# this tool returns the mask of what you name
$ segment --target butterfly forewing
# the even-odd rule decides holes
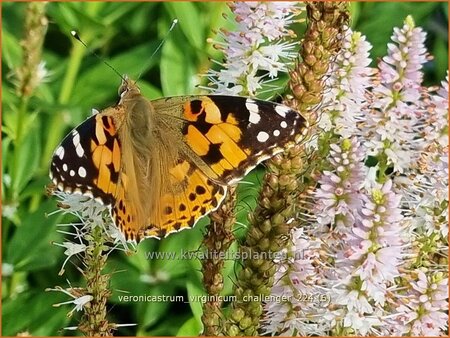
[[[181,130],[183,141],[188,146],[193,158],[210,178],[223,185],[231,184],[239,180],[250,170],[262,161],[299,142],[304,136],[306,129],[306,121],[299,113],[283,105],[248,98],[231,96],[209,95],[211,96],[175,97],[152,101],[156,111],[162,115],[177,114],[184,120]]]
[[[76,128],[69,133],[57,148],[52,159],[50,171],[50,177],[59,190],[71,193],[77,193],[95,198],[103,204],[110,205],[114,203],[119,176],[121,161],[120,142],[112,118],[98,114],[87,119]]]

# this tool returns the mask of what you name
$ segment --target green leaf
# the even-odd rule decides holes
[[[148,288],[147,289],[144,295],[146,296],[165,297],[160,300],[157,299],[153,301],[142,302],[138,302],[134,308],[135,309],[140,326],[144,327],[148,327],[156,324],[163,318],[167,315],[169,310],[174,304],[170,300],[170,296],[175,296],[175,292],[172,287],[167,287],[167,285],[155,285]]]
[[[56,203],[53,199],[49,199],[41,205],[34,213],[30,214],[24,218],[22,224],[18,227],[13,236],[6,246],[6,254],[4,257],[5,262],[13,264],[15,271],[32,271],[56,265],[59,253],[61,249],[51,244],[54,241],[58,241],[62,236],[56,232],[56,224],[61,217],[61,214],[47,217],[48,214],[56,209]]]
[[[40,127],[38,123],[33,123],[33,121],[38,121],[36,118],[36,114],[32,114],[27,116],[23,124],[24,136],[21,143],[15,146],[15,153],[16,159],[15,161],[16,167],[12,167],[12,162],[9,168],[13,182],[13,192],[16,194],[20,193],[33,176],[39,164],[41,152],[41,135],[38,131]]]
[[[111,9],[111,13],[106,13],[104,22],[108,24],[108,25],[113,24],[117,25],[119,23],[122,25],[125,32],[133,36],[138,36],[144,32],[148,32],[151,27],[156,24],[157,21],[161,20],[160,12],[156,9],[161,5],[157,2],[143,2],[127,3],[128,7],[124,10],[124,2],[111,2],[107,9]],[[145,39],[154,38],[154,36],[144,33]],[[129,16],[134,19],[129,20]],[[114,21],[120,20],[118,23]],[[129,6],[133,4],[133,7]]]
[[[235,240],[230,247],[226,255],[231,258],[229,259],[225,260],[223,270],[222,268],[222,273],[224,277],[224,281],[223,282],[224,286],[221,294],[224,296],[228,295],[232,295],[234,286],[235,286],[236,274],[237,271],[241,265],[240,264],[236,264],[236,260],[232,259],[232,258],[237,257],[238,250],[238,246]]]
[[[52,295],[40,289],[39,291],[19,293],[15,299],[9,299],[3,302],[2,313],[2,336],[15,336],[22,332],[26,332],[32,336],[54,336],[60,334],[60,329],[66,326],[69,321],[66,315],[71,309],[71,304],[56,310],[52,305],[58,302],[58,300],[64,301],[68,300],[68,296],[65,297]]]
[[[109,260],[107,264],[107,272],[112,273],[111,283],[111,287],[113,294],[110,301],[135,313],[135,317],[140,326],[146,327],[156,323],[164,316],[171,304],[166,301],[151,301],[150,297],[163,295],[170,296],[175,294],[175,284],[159,282],[155,278],[154,282],[149,282],[150,276],[148,272],[137,269],[135,265],[130,264],[121,257],[121,259],[114,258]],[[125,297],[140,297],[144,297],[142,300]]]
[[[3,108],[2,121],[2,132],[9,137],[14,140],[17,138],[18,118],[19,115],[18,108],[15,104],[11,104],[6,107]]]
[[[176,336],[181,337],[196,337],[200,335],[202,331],[202,327],[196,319],[196,318],[192,317],[186,321],[180,328],[177,333]]]
[[[186,282],[188,298],[189,296],[189,304],[195,319],[196,319],[201,326],[201,322],[202,324],[201,318],[203,314],[203,305],[206,301],[205,299],[206,293],[200,281],[194,281],[191,279]]]
[[[400,2],[370,3],[361,3],[361,10],[360,21],[355,30],[361,31],[367,36],[367,40],[374,46],[371,54],[374,61],[378,57],[382,56],[386,54],[386,45],[391,35],[394,27],[402,27],[404,20],[408,14],[412,14],[417,25],[421,24],[422,19],[426,18],[438,3],[431,3],[421,2],[422,3]],[[396,16],[391,14],[396,12]]]
[[[117,101],[117,90],[121,82],[121,78],[113,73],[104,63],[97,63],[95,66],[83,72],[80,76],[74,88],[76,95],[71,100],[70,105],[83,107],[87,110],[94,107],[107,107]],[[150,60],[150,56],[156,47],[156,42],[146,43],[116,56],[108,62],[119,72],[128,75],[133,79],[141,73],[146,71],[149,67],[157,61],[154,59]],[[110,100],[110,104],[106,102]]]
[[[2,60],[6,65],[10,69],[14,69],[19,66],[22,59],[22,52],[19,41],[11,34],[6,30],[2,28]]]
[[[42,195],[42,193],[46,190],[45,187],[50,183],[50,179],[48,175],[48,168],[45,168],[45,176],[40,176],[35,179],[37,180],[33,180],[24,188],[19,196],[19,202],[24,202],[30,197]],[[56,208],[56,200],[55,198],[54,202],[55,210]]]
[[[196,260],[192,256],[188,256],[186,252],[191,251],[195,252],[199,249],[202,239],[201,229],[196,227],[194,230],[186,229],[175,235],[172,235],[162,240],[158,251],[163,254],[166,259],[156,259],[151,262],[154,271],[165,272],[173,279],[184,276],[191,268],[191,259]]]
[[[261,166],[251,171],[238,185],[237,194],[238,198],[237,202],[236,211],[236,215],[235,236],[238,238],[243,238],[247,231],[248,219],[248,213],[255,208],[258,200],[261,184],[265,172],[262,166]]]
[[[162,97],[162,94],[161,89],[148,83],[143,81],[138,81],[138,85],[140,89],[143,96],[150,100],[157,99]]]
[[[172,39],[166,41],[162,48],[162,55],[160,67],[161,75],[161,83],[163,92],[165,96],[186,95],[192,93],[195,84],[193,80],[195,75],[196,75],[192,65],[192,61],[188,52],[186,54],[185,43],[178,43]]]
[[[448,69],[448,48],[447,43],[439,39],[436,39],[434,44],[434,48],[433,48],[435,56],[434,61],[435,62],[436,74],[441,78],[439,79],[444,79],[447,71]]]
[[[12,142],[11,138],[7,137],[3,137],[5,138],[2,138],[2,164],[1,162],[3,176],[2,183],[3,187],[2,192],[2,199],[3,201],[5,190],[5,186],[10,186],[10,184],[7,184],[4,176],[6,172],[5,169],[6,163],[8,163],[9,159],[11,156],[11,148]],[[10,179],[10,175],[8,175],[9,177]]]
[[[133,15],[133,19],[138,14],[141,12],[147,13],[154,8],[155,4],[151,3],[124,2],[108,2],[105,6],[100,13],[100,19],[102,23],[108,26],[122,24],[121,20],[128,21],[135,21],[133,20],[125,20],[129,15]],[[142,8],[145,7],[145,10]]]
[[[198,49],[202,49],[206,41],[202,29],[199,29],[199,25],[202,21],[196,5],[191,2],[165,2],[165,4],[168,8],[170,12],[174,16],[173,19],[178,19],[178,24],[185,36],[188,40],[192,46]]]
[[[60,28],[63,32],[69,35],[71,30],[77,30],[82,38],[86,40],[85,42],[90,42],[90,38],[86,39],[86,37],[95,36],[99,33],[102,33],[106,26],[106,25],[102,23],[102,15],[101,15],[103,8],[108,4],[100,2],[94,3],[73,2],[69,3],[54,3],[49,5],[48,11],[54,21]]]

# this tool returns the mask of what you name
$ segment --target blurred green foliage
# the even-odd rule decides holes
[[[230,12],[225,2],[126,2],[51,2],[46,7],[49,24],[42,57],[47,74],[26,105],[26,115],[21,125],[24,137],[17,141],[18,111],[23,103],[15,93],[13,71],[22,64],[21,40],[24,35],[24,19],[26,3],[3,2],[2,21],[2,202],[3,206],[2,225],[2,311],[3,335],[14,335],[26,331],[34,335],[72,335],[73,331],[63,331],[63,327],[76,325],[78,319],[65,317],[70,306],[55,308],[51,305],[69,299],[61,293],[45,293],[45,288],[57,286],[68,287],[67,280],[75,287],[82,284],[82,279],[74,264],[67,264],[65,276],[57,276],[65,257],[63,248],[52,245],[51,241],[64,242],[63,236],[56,231],[56,224],[74,221],[68,217],[62,219],[61,214],[46,216],[57,208],[55,199],[46,197],[44,186],[50,182],[47,175],[51,153],[66,133],[89,115],[92,108],[102,109],[115,103],[120,78],[89,51],[94,51],[109,62],[118,72],[140,78],[139,85],[148,98],[198,93],[198,84],[207,85],[207,78],[198,75],[215,66],[211,59],[222,61],[222,56],[205,40],[215,37],[219,29],[233,29],[233,23],[221,15]],[[200,331],[201,303],[187,301],[188,296],[203,295],[199,260],[147,259],[147,252],[176,252],[200,249],[206,218],[195,229],[179,233],[162,241],[144,240],[135,256],[127,256],[121,252],[111,254],[109,264],[113,294],[109,307],[110,322],[138,324],[118,329],[118,335],[198,335]],[[448,63],[447,3],[358,3],[352,2],[352,22],[354,29],[362,31],[373,45],[373,58],[383,56],[393,27],[401,25],[406,15],[412,14],[417,23],[428,32],[427,47],[436,58],[426,66],[427,84],[436,84],[444,78]],[[245,233],[246,213],[254,207],[263,169],[259,168],[246,179],[254,185],[240,185],[237,234]],[[119,295],[183,295],[185,302],[122,302]],[[231,259],[226,266],[224,295],[230,295],[237,265]],[[180,22],[170,34],[159,52],[150,57],[167,33],[174,17]],[[71,29],[76,29],[89,48],[85,48],[70,36]],[[82,263],[73,258],[76,265]]]

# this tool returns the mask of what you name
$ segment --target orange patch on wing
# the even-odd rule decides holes
[[[226,124],[219,125],[215,125],[211,127],[206,136],[212,143],[217,144],[221,144],[220,149],[221,153],[226,160],[236,169],[241,162],[242,161],[247,158],[247,154],[238,146],[231,136],[226,133],[222,128],[222,126],[226,126]],[[230,130],[234,137],[236,137],[237,133],[231,129]],[[233,126],[229,125],[230,127],[237,128]]]
[[[242,133],[240,129],[237,126],[230,124],[223,123],[223,124],[218,125],[219,128],[230,137],[233,141],[237,142],[241,139]]]
[[[97,184],[98,188],[105,192],[106,192],[110,191],[109,187],[111,180],[111,176],[110,171],[103,161],[99,168],[98,180]]]
[[[213,171],[220,176],[224,173],[225,170],[229,170],[234,169],[234,168],[227,159],[222,159],[218,162],[210,165],[210,166]]]
[[[115,193],[117,187],[116,183],[111,181],[111,168],[107,165],[113,163],[114,169],[117,173],[120,169],[121,157],[120,148],[116,140],[114,140],[114,147],[113,152],[104,145],[98,145],[93,141],[91,141],[91,146],[92,160],[94,165],[98,170],[98,177],[94,178],[94,182],[100,190],[106,193]]]
[[[210,143],[206,137],[194,126],[189,124],[188,131],[185,137],[188,144],[197,155],[202,156],[206,155],[209,151]]]
[[[231,163],[226,159],[221,159],[219,162],[219,163],[224,169],[229,170],[233,169],[233,167]]]
[[[183,116],[186,120],[191,121],[197,121],[199,113],[200,114],[201,114],[201,110],[200,112],[196,111],[197,112],[192,111],[191,101],[187,101],[184,105],[183,110]]]
[[[102,145],[106,143],[107,139],[105,133],[104,125],[103,125],[100,114],[96,118],[97,124],[96,122],[95,129],[95,134],[98,140],[100,145]]]
[[[96,168],[99,168],[101,162],[102,152],[102,147],[98,146],[94,141],[91,141],[91,146],[92,160]]]
[[[121,150],[117,140],[116,138],[114,141],[112,156],[112,161],[114,168],[115,171],[118,172],[120,168],[121,160]]]
[[[182,191],[175,193],[166,193],[161,200],[161,209],[159,213],[162,218],[158,220],[153,217],[149,218],[147,227],[143,232],[144,237],[165,237],[169,234],[194,225],[198,220],[202,216],[217,208],[224,195],[224,188],[217,185],[209,181],[207,178],[198,168],[187,177],[187,184]]]
[[[170,169],[169,172],[171,176],[171,184],[175,184],[184,180],[185,179],[190,168],[190,164],[186,161],[183,162],[178,164],[173,168]]]
[[[128,202],[125,195],[127,178],[123,173],[121,176],[121,183],[117,187],[116,204],[112,208],[112,214],[116,225],[124,235],[127,240],[133,240],[140,241],[140,230],[142,225],[137,224],[137,215],[135,206]]]
[[[246,148],[242,148],[240,149],[244,151],[246,155],[250,156],[252,153],[252,151],[250,149]]]
[[[106,117],[109,125],[108,128],[103,124],[104,129],[107,130],[110,135],[112,135],[116,134],[116,130],[114,126],[114,122],[112,118],[109,116]]]
[[[235,117],[230,113],[227,117],[226,123],[232,124],[233,125],[237,125],[239,124]]]
[[[205,117],[205,121],[212,124],[218,124],[223,122],[221,118],[221,115],[220,110],[214,102],[213,102],[208,98],[206,98],[202,100],[202,106],[204,110],[206,113]]]
[[[241,162],[247,158],[247,156],[236,143],[232,142],[224,142],[220,147],[220,151],[225,159],[235,168],[237,168]]]
[[[206,134],[207,139],[212,143],[217,144],[228,141],[230,141],[230,137],[229,137],[223,132],[219,126],[215,125],[213,126],[212,126]]]

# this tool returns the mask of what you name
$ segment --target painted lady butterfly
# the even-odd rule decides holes
[[[56,149],[51,164],[50,177],[59,190],[88,196],[109,207],[115,224],[129,241],[138,241],[147,237],[164,237],[183,228],[191,227],[201,218],[218,207],[226,194],[227,186],[239,181],[260,162],[301,141],[306,133],[307,123],[299,113],[283,105],[242,97],[213,95],[172,97],[150,101],[143,97],[135,83],[125,77],[119,89],[120,100],[117,105],[96,113],[70,132]]]

